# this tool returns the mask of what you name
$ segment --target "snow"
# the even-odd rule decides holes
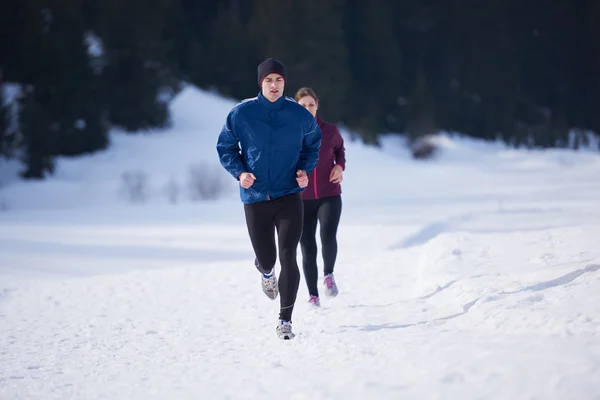
[[[83,41],[87,51],[90,61],[90,65],[95,74],[100,74],[104,68],[107,62],[106,57],[104,44],[101,38],[92,31],[86,31],[83,36]]]
[[[59,160],[55,176],[43,182],[23,182],[5,177],[0,193],[0,284],[0,399],[144,399],[251,398],[328,399],[349,398],[482,399],[600,399],[600,191],[600,155],[591,151],[532,151],[508,149],[498,143],[484,143],[443,133],[435,139],[442,150],[435,160],[412,162],[399,137],[385,136],[379,149],[346,139],[348,165],[343,184],[343,213],[339,233],[339,254],[335,272],[341,295],[333,299],[321,298],[322,309],[310,309],[303,277],[294,314],[295,340],[281,341],[274,335],[279,303],[268,299],[260,290],[236,182],[219,167],[215,147],[216,137],[233,102],[188,86],[172,103],[174,126],[167,131],[131,135],[114,131],[109,151],[86,156]],[[212,177],[222,184],[221,197],[215,201],[194,198],[198,184]],[[141,194],[131,201],[123,175],[137,176]]]
[[[5,83],[0,86],[0,90],[2,90],[2,94],[3,102],[2,106],[9,106],[18,101],[18,99],[22,94],[22,88],[20,84],[10,83]]]
[[[104,45],[101,39],[92,31],[87,31],[84,36],[84,42],[87,47],[89,56],[95,58],[102,57],[105,53],[104,49]]]
[[[8,111],[6,129],[7,127],[7,132],[12,133],[18,132],[19,128],[19,120],[18,116],[19,110],[19,99],[22,95],[23,89],[20,84],[10,83],[5,83],[0,85],[1,97],[3,100],[1,107],[6,107]]]

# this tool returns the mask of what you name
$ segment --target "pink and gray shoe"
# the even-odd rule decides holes
[[[324,277],[325,295],[325,296],[330,297],[334,297],[338,295],[338,290],[333,274],[329,274]]]
[[[308,302],[310,304],[315,307],[320,307],[320,301],[318,296],[311,296]]]

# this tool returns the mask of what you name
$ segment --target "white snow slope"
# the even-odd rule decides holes
[[[42,182],[19,182],[13,178],[15,165],[0,165],[4,172],[0,206],[0,399],[319,399],[600,399],[600,155],[591,152],[510,150],[498,145],[440,136],[441,155],[435,160],[415,163],[392,137],[379,149],[353,142],[345,131],[348,164],[343,185],[344,210],[338,236],[339,252],[335,272],[341,294],[335,299],[322,299],[321,309],[310,309],[303,277],[294,314],[295,340],[281,341],[274,335],[279,303],[261,293],[236,182],[219,167],[214,144],[227,112],[234,103],[189,87],[173,103],[174,126],[168,131],[129,136],[115,131],[109,151],[76,159],[60,159],[55,177]],[[202,187],[215,175],[224,191],[218,200],[192,201],[190,189]],[[141,180],[138,203],[128,200],[122,186],[125,171]]]

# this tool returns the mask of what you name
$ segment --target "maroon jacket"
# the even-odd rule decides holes
[[[341,185],[330,183],[329,176],[334,165],[338,165],[345,171],[345,151],[343,139],[337,127],[333,124],[325,121],[317,116],[316,119],[321,131],[322,137],[318,164],[309,176],[309,183],[302,193],[303,200],[312,200],[341,194]]]

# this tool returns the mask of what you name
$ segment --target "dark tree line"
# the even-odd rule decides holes
[[[254,95],[259,91],[256,81],[256,65],[268,55],[281,59],[289,68],[288,96],[302,86],[312,86],[321,98],[321,116],[357,131],[366,142],[376,142],[378,133],[398,132],[414,139],[441,129],[485,139],[501,139],[514,146],[577,147],[586,139],[585,131],[600,132],[600,3],[596,0],[419,0],[114,0],[13,0],[0,4],[0,101],[11,90],[18,88],[17,107],[0,107],[0,157],[20,156],[26,166],[22,176],[37,179],[52,171],[55,156],[90,153],[110,146],[107,133],[113,126],[129,132],[169,126],[168,103],[185,81],[239,100]]]

